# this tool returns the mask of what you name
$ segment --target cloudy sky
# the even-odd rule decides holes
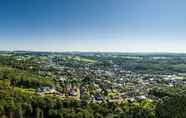
[[[124,52],[186,52],[186,1],[184,0],[0,0],[0,50],[22,50],[45,51],[101,51]]]

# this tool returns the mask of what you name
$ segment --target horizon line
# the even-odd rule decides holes
[[[98,51],[94,50],[96,51],[82,50],[70,50],[72,51],[68,50],[62,50],[64,51],[55,50],[57,51],[51,50],[0,50],[0,52],[42,52],[57,53],[134,53],[149,54],[153,54],[151,53],[158,54],[167,54],[165,53],[174,54],[186,54],[186,52],[172,51]]]

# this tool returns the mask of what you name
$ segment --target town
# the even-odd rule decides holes
[[[142,56],[127,54],[122,54],[98,53],[60,53],[39,53],[20,52],[16,53],[10,53],[9,56],[11,56],[20,63],[27,64],[27,60],[29,64],[26,68],[34,71],[44,78],[54,80],[55,85],[49,86],[39,86],[35,89],[35,93],[42,96],[49,95],[53,96],[57,96],[65,100],[85,100],[89,102],[93,102],[97,103],[104,102],[112,102],[121,103],[126,100],[133,101],[143,99],[147,99],[153,101],[158,99],[153,95],[151,91],[156,88],[162,86],[166,87],[185,86],[186,84],[186,74],[177,72],[176,71],[173,73],[168,71],[163,73],[157,71],[151,72],[143,72],[143,66],[141,70],[139,65],[135,68],[131,69],[130,64],[130,60],[135,61],[140,61],[148,57],[147,61],[159,60],[160,62],[168,59],[170,60],[174,60],[174,55],[172,58],[171,56],[163,57],[163,55],[153,55],[149,57],[147,56],[142,57]],[[127,59],[129,62],[124,63]]]

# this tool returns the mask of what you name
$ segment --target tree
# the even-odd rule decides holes
[[[156,110],[156,117],[161,118],[186,118],[186,96],[182,96],[176,95],[178,96],[170,97],[165,97],[162,102],[159,102],[156,107],[155,112]]]

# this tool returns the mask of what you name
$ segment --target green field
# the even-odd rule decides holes
[[[64,59],[69,60],[77,61],[86,62],[93,63],[97,62],[95,59],[87,57],[79,56],[68,56]]]

